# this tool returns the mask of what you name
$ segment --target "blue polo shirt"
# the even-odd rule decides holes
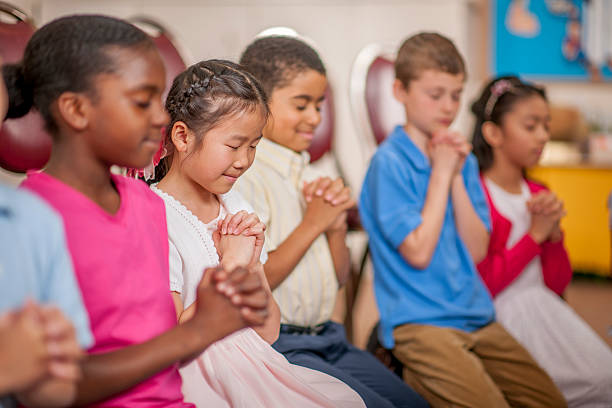
[[[21,307],[27,298],[39,303],[57,306],[74,325],[79,343],[85,349],[93,345],[93,337],[90,330],[88,315],[84,307],[67,248],[61,219],[42,201],[27,191],[16,189],[0,184],[0,313]]]
[[[406,262],[399,252],[399,247],[409,233],[422,223],[421,211],[424,205],[431,172],[429,160],[412,141],[401,126],[397,126],[373,156],[362,187],[359,206],[362,223],[369,236],[369,244],[374,267],[374,282],[376,298],[380,315],[380,329],[379,336],[384,346],[391,349],[394,345],[393,330],[396,326],[408,323],[425,324],[473,331],[486,325],[494,320],[494,310],[491,298],[479,276],[472,259],[457,230],[450,195],[448,201],[440,237],[429,266],[422,270],[415,269]],[[467,192],[477,213],[486,226],[490,230],[489,210],[480,181],[475,157],[471,154],[466,160],[462,173]]]

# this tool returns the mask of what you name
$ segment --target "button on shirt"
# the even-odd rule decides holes
[[[243,196],[253,207],[260,220],[266,224],[266,246],[269,252],[274,251],[296,228],[302,221],[306,207],[301,191],[304,181],[312,181],[320,176],[309,166],[309,156],[307,152],[297,153],[265,138],[258,145],[255,161],[252,166],[238,181],[236,187]],[[330,319],[335,302],[338,286],[335,270],[328,243],[324,233],[317,237],[290,275],[272,292],[281,310],[281,323],[306,327],[315,326]]]
[[[440,236],[429,266],[422,270],[415,269],[404,260],[398,248],[407,236],[422,223],[421,211],[424,205],[432,169],[427,158],[411,140],[402,127],[398,126],[385,142],[381,145],[372,159],[362,189],[359,205],[361,221],[369,235],[369,241],[374,267],[375,292],[380,314],[380,334],[384,347],[392,348],[394,344],[392,332],[394,327],[407,323],[426,324],[472,331],[486,325],[494,319],[494,311],[491,299],[476,270],[472,259],[456,228],[452,201],[449,197]],[[469,155],[461,172],[467,192],[478,216],[490,231],[489,209],[479,179],[475,156]]]

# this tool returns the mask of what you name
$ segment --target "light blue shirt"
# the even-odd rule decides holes
[[[359,205],[361,221],[369,236],[369,242],[374,268],[375,293],[380,314],[380,327],[379,336],[384,346],[391,349],[394,345],[393,328],[406,323],[425,324],[473,331],[494,321],[494,310],[491,298],[479,276],[472,259],[457,230],[450,195],[448,201],[440,237],[428,267],[422,270],[415,269],[405,261],[399,252],[399,246],[410,233],[422,223],[421,211],[424,205],[432,167],[427,158],[411,140],[402,127],[398,126],[378,149],[371,162],[362,187]],[[478,215],[490,231],[490,216],[485,196],[481,186],[475,157],[471,154],[466,160],[462,173],[467,192]]]
[[[83,304],[66,244],[63,226],[61,220],[51,208],[27,191],[14,189],[0,184],[0,313],[21,307],[28,298],[38,303],[57,306],[74,325],[79,343],[85,349],[93,345],[93,337],[90,329],[88,315]]]

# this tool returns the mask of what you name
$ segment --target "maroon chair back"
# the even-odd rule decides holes
[[[180,53],[179,52],[172,36],[160,23],[147,17],[139,16],[129,19],[130,22],[144,29],[150,35],[157,47],[160,53],[166,69],[166,87],[162,98],[164,102],[175,77],[186,69],[186,65]]]
[[[36,111],[31,111],[22,118],[5,120],[0,131],[0,166],[7,170],[20,173],[33,169],[40,169],[45,165],[49,158],[51,152],[52,142],[51,138],[44,129],[42,117]],[[15,21],[11,23],[0,21],[0,55],[4,63],[13,63],[21,60],[27,43],[35,29],[27,15],[20,10],[5,3],[0,2],[0,13],[11,16]]]
[[[325,92],[325,98],[321,106],[321,121],[315,130],[313,140],[308,150],[311,159],[311,163],[316,161],[320,158],[327,152],[331,150],[333,135],[334,137],[334,115],[333,94],[331,88],[328,86]]]
[[[378,145],[389,135],[396,125],[403,123],[405,114],[402,106],[393,96],[392,87],[395,79],[394,64],[392,60],[385,57],[379,56],[371,63],[367,73],[365,88],[365,97],[368,116],[372,132]]]

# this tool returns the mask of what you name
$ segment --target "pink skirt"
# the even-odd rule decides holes
[[[357,393],[338,379],[321,372],[289,363],[286,358],[275,350],[252,329],[248,328],[235,333],[212,345],[196,359],[180,369],[183,382],[182,390],[186,401],[193,403],[198,407],[240,408],[333,407],[357,408],[366,406]]]

